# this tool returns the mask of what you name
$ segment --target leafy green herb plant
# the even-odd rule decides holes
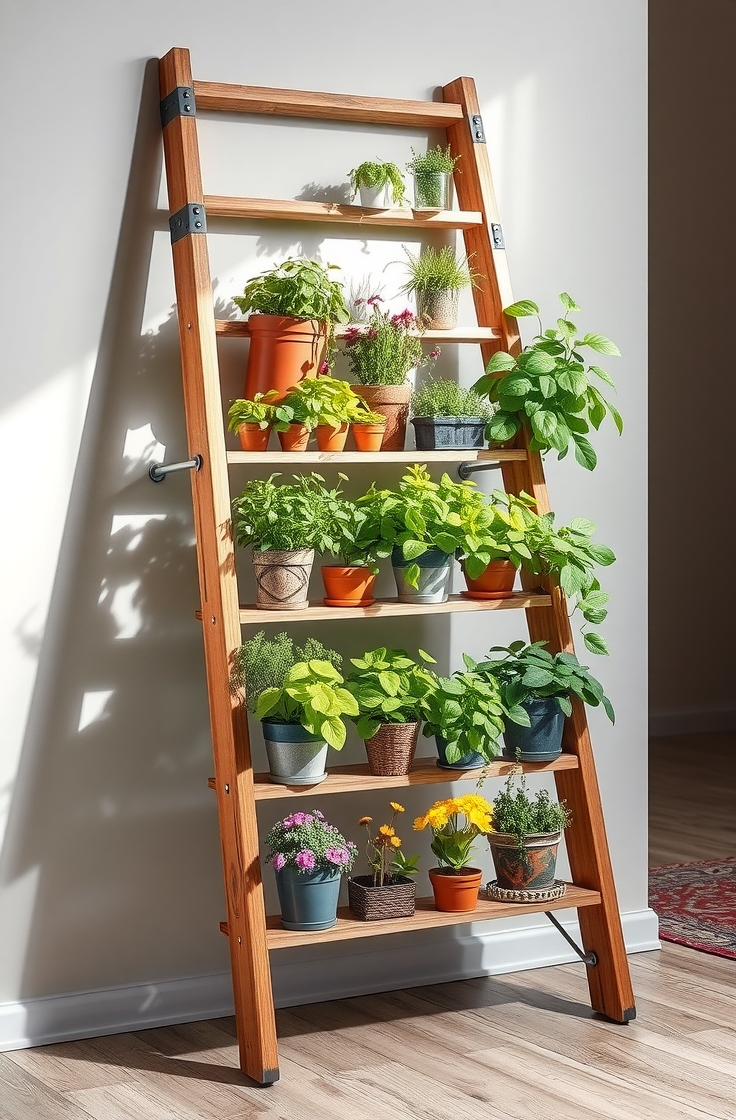
[[[397,165],[391,162],[371,161],[365,161],[349,172],[350,179],[354,194],[362,187],[380,189],[389,186],[392,200],[395,206],[400,206],[408,203],[405,192],[405,186],[402,174]]]
[[[454,380],[428,378],[413,394],[411,404],[413,416],[424,418],[457,417],[482,419],[487,421],[491,419],[493,410],[488,401],[471,388],[463,388]]]
[[[365,741],[375,735],[382,723],[411,723],[423,718],[427,702],[435,686],[433,673],[425,665],[435,660],[423,650],[418,651],[422,663],[411,658],[405,650],[381,647],[351,660],[354,670],[346,677],[345,686],[355,698],[358,709],[357,732]]]
[[[412,158],[406,166],[413,173],[415,188],[415,203],[418,207],[439,209],[448,206],[448,197],[446,187],[446,181],[452,173],[459,158],[451,156],[449,144],[445,149],[438,145],[424,153],[416,153],[412,147]]]
[[[351,374],[360,385],[404,385],[410,370],[430,365],[439,354],[439,348],[426,355],[421,342],[422,324],[409,309],[395,315],[385,312],[378,306],[381,301],[379,297],[371,296],[367,302],[371,309],[370,319],[366,325],[348,327],[344,335],[344,348],[349,362]]]
[[[266,689],[281,688],[288,673],[295,664],[312,660],[327,661],[339,671],[342,664],[342,657],[335,651],[326,647],[315,638],[309,637],[302,646],[296,645],[287,632],[280,633],[271,638],[267,638],[264,631],[260,631],[240,646],[233,654],[230,678],[232,692],[244,692],[248,711],[255,713],[258,698]]]
[[[247,282],[242,296],[234,297],[234,301],[244,314],[253,312],[307,320],[313,319],[323,322],[340,323],[348,320],[348,312],[344,299],[342,285],[331,277],[330,272],[339,268],[334,265],[324,266],[319,262],[303,258],[291,258]]]
[[[336,429],[346,423],[367,423],[366,415],[370,413],[363,399],[355,393],[347,382],[324,375],[307,377],[287,393],[280,405],[274,426],[276,431],[284,431],[290,423],[301,423],[311,431],[322,424]]]
[[[475,661],[468,654],[462,654],[466,670],[454,673],[451,677],[437,677],[435,688],[428,697],[426,707],[426,721],[423,733],[427,736],[441,735],[446,742],[445,752],[448,762],[453,763],[472,752],[477,752],[490,761],[500,753],[499,739],[504,729],[504,718],[507,713],[499,682],[491,675],[484,677],[478,673]]]
[[[519,848],[523,848],[526,837],[531,835],[557,832],[566,828],[570,824],[571,814],[564,802],[552,801],[547,790],[539,790],[533,799],[527,792],[525,776],[510,774],[502,789],[493,801],[492,830],[489,837],[492,843],[494,832],[518,837]]]
[[[260,720],[269,718],[288,723],[299,723],[311,734],[319,737],[338,750],[344,745],[347,733],[345,718],[358,715],[357,703],[345,687],[342,675],[330,661],[312,659],[294,664],[287,673],[281,685],[265,689],[258,697],[255,715]]]
[[[278,485],[272,480],[280,476],[274,474],[265,480],[249,480],[241,494],[232,501],[233,532],[237,544],[242,547],[252,546],[259,551],[314,549],[320,552],[334,552],[339,536],[339,520],[344,516],[343,501],[339,487],[330,490],[325,486],[323,477],[313,472],[309,475],[294,476],[295,482]]]
[[[273,423],[275,418],[274,399],[278,394],[274,389],[265,394],[257,394],[253,400],[245,399],[238,399],[232,403],[228,412],[228,426],[229,430],[236,433],[242,424],[257,424],[263,431]]]

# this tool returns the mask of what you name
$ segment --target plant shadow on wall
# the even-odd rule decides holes
[[[166,218],[156,207],[162,165],[156,60],[147,66],[124,213],[143,216],[122,228],[46,627],[42,636],[37,677],[0,866],[0,882],[22,896],[22,879],[35,883],[35,897],[11,917],[14,931],[26,929],[25,959],[16,997],[23,998],[212,971],[212,960],[227,961],[210,916],[220,910],[219,849],[213,803],[205,781],[212,764],[199,624],[193,616],[198,594],[188,476],[175,476],[157,488],[146,476],[150,458],[186,458],[177,327],[173,310],[155,332],[143,332],[144,301],[155,248],[169,253]],[[29,1005],[25,1031],[30,1038],[44,1034],[43,1014]],[[39,644],[38,635],[18,634],[22,648]]]

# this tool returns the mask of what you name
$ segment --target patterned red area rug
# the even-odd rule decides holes
[[[688,864],[651,868],[649,874],[649,902],[660,918],[660,938],[708,953],[736,960],[736,857]]]

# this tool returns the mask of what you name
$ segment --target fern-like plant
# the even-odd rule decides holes
[[[360,187],[379,189],[389,186],[393,204],[399,206],[408,203],[405,193],[405,184],[400,170],[394,162],[366,161],[348,173],[354,193],[358,191]]]

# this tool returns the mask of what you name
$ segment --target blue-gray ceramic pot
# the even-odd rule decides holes
[[[472,770],[479,769],[487,765],[487,760],[483,755],[478,752],[470,752],[462,757],[457,761],[452,763],[447,760],[446,753],[447,740],[442,736],[438,734],[434,736],[438,753],[438,761],[437,765],[442,768],[453,770]]]
[[[281,910],[283,928],[294,930],[318,931],[330,928],[337,923],[337,910],[340,886],[341,872],[338,868],[300,872],[295,866],[287,865],[275,874]]]
[[[529,715],[531,723],[530,727],[521,726],[508,721],[503,735],[505,744],[503,756],[530,762],[541,762],[555,760],[561,753],[565,717],[555,697],[549,697],[525,701],[522,705]]]

